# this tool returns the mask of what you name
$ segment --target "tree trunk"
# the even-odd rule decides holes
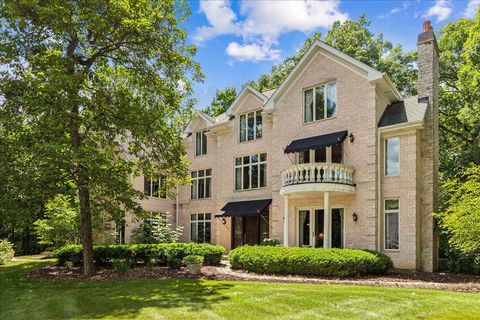
[[[76,118],[78,114],[78,107],[74,107],[73,114],[70,125],[72,144],[76,157],[75,167],[76,179],[75,179],[78,190],[78,194],[80,206],[81,226],[81,239],[83,250],[83,272],[84,276],[90,277],[95,274],[93,254],[93,245],[91,219],[90,202],[89,181],[88,170],[82,163],[84,159],[82,150],[81,149],[82,139],[77,125]]]

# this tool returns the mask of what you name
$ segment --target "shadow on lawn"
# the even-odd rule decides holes
[[[171,280],[114,281],[107,284],[90,282],[91,286],[79,288],[78,292],[84,297],[84,304],[80,308],[80,313],[72,316],[79,316],[89,318],[100,318],[108,316],[113,317],[133,317],[141,312],[144,308],[151,308],[164,309],[159,311],[165,312],[165,309],[176,308],[186,308],[186,311],[192,312],[208,309],[214,304],[230,299],[221,292],[231,289],[234,285],[225,283],[211,282],[207,282],[200,280],[171,279]],[[57,292],[61,295],[61,290]]]

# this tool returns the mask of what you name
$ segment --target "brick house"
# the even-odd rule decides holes
[[[170,213],[173,223],[185,227],[181,241],[209,242],[224,246],[227,250],[243,244],[258,244],[265,238],[275,238],[284,246],[363,248],[384,252],[392,258],[396,267],[433,271],[437,264],[437,240],[431,213],[436,209],[438,160],[438,60],[436,38],[428,21],[418,39],[418,96],[404,98],[387,76],[321,42],[314,43],[279,87],[264,93],[246,85],[226,112],[215,119],[201,112],[187,127],[184,141],[191,167],[192,186],[179,187],[176,199],[166,199],[154,192],[162,181],[137,177],[133,182],[136,187],[151,196],[141,203],[146,210],[158,213]],[[125,241],[131,242],[131,230],[138,225],[127,218]]]

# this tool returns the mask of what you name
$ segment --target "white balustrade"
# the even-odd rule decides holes
[[[354,170],[353,167],[336,163],[306,163],[304,164],[297,164],[283,170],[281,174],[282,180],[282,186],[306,183],[337,183],[353,185],[353,174]]]

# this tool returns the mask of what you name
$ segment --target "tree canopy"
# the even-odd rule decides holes
[[[228,109],[235,99],[237,95],[237,91],[235,87],[229,86],[222,90],[216,90],[215,95],[210,104],[210,106],[203,111],[212,116],[217,116],[223,113]]]
[[[28,148],[24,164],[37,168],[40,176],[53,177],[61,183],[66,180],[78,195],[82,227],[81,238],[84,249],[84,274],[93,275],[91,213],[107,215],[118,221],[126,211],[141,214],[143,210],[136,201],[143,195],[132,187],[129,177],[143,172],[149,174],[160,171],[171,179],[172,184],[187,182],[187,162],[179,133],[187,122],[191,107],[192,81],[201,80],[200,66],[192,60],[197,48],[186,44],[186,32],[178,26],[189,14],[188,7],[184,2],[139,0],[131,1],[119,1],[55,0],[39,2],[22,2],[6,0],[0,3],[0,64],[4,66],[0,74],[0,126],[2,131],[11,133],[10,153],[22,148]],[[28,189],[28,184],[23,184],[22,189]]]

